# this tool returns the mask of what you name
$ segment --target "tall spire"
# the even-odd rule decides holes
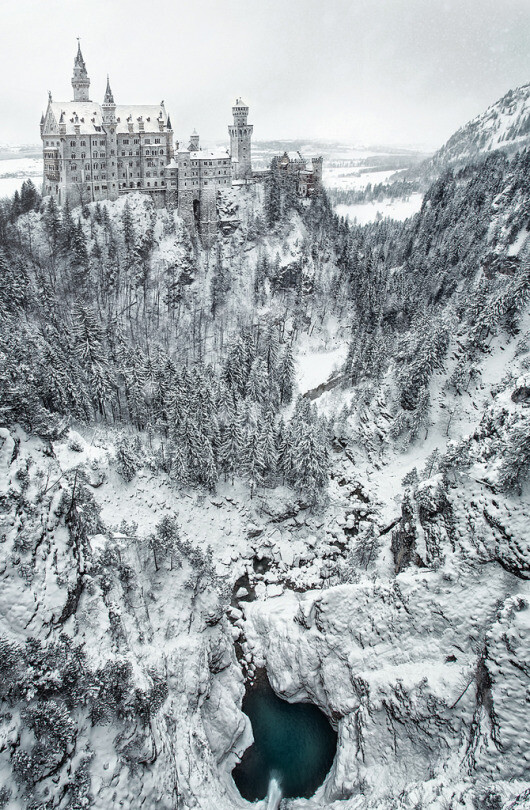
[[[107,85],[102,107],[104,124],[109,125],[116,125],[116,107],[110,85],[109,77],[107,74]],[[114,129],[112,127],[110,132],[114,133]]]
[[[81,68],[86,72],[86,68],[84,60],[82,54],[80,46],[80,39],[79,37],[77,38],[78,44],[78,48],[77,53],[74,64],[75,66],[79,66]]]
[[[87,73],[86,67],[80,47],[80,41],[78,37],[78,48],[74,63],[74,67],[72,81],[72,85],[74,92],[74,101],[89,101],[89,92],[90,80]]]
[[[105,105],[114,105],[114,100],[112,92],[110,86],[109,75],[107,75],[107,83],[106,90],[103,103]]]

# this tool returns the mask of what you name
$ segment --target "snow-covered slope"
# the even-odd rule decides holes
[[[216,487],[192,483],[168,462],[168,435],[162,424],[95,418],[36,437],[11,419],[0,435],[0,803],[11,809],[158,808],[168,810],[248,808],[230,777],[232,766],[251,741],[250,725],[240,709],[245,681],[264,665],[275,690],[286,699],[318,703],[338,731],[338,750],[327,780],[313,799],[288,799],[292,810],[525,810],[530,793],[529,732],[530,468],[530,294],[527,162],[493,158],[461,179],[435,184],[414,222],[355,228],[294,212],[275,227],[263,227],[259,194],[225,199],[225,210],[240,206],[214,260],[190,244],[178,218],[132,198],[129,211],[137,235],[152,229],[151,275],[140,297],[121,291],[137,309],[125,325],[133,331],[133,346],[156,335],[172,349],[176,366],[205,357],[214,365],[223,363],[223,343],[240,320],[275,317],[292,339],[298,391],[308,395],[328,421],[330,476],[326,500],[309,508],[305,494],[283,484],[281,473],[249,492],[248,468],[231,475],[221,467]],[[229,269],[231,283],[211,320],[200,351],[187,350],[157,305],[157,292],[176,268],[186,271],[184,327],[193,334],[194,312],[211,311],[211,277]],[[80,226],[94,258],[90,285],[97,285],[96,239],[103,246],[123,230],[124,204],[104,206],[108,219],[83,214]],[[17,250],[29,233],[39,240],[40,213],[17,219]],[[142,383],[138,400],[148,406],[164,389]],[[5,391],[24,391],[13,354],[11,384]],[[257,286],[255,273],[266,254],[269,266]],[[283,420],[294,409],[291,402],[278,406]],[[130,259],[120,243],[123,268],[129,271]]]
[[[424,178],[429,180],[438,175],[447,168],[459,167],[477,160],[483,155],[495,150],[501,150],[511,155],[530,145],[530,83],[510,91],[480,114],[456,131],[442,147],[428,160],[407,172],[407,176]]]

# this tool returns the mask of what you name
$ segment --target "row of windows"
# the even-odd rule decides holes
[[[77,142],[73,140],[70,141],[70,145],[71,147],[75,147],[77,146]],[[106,145],[106,141],[104,140],[100,140],[99,144],[100,146],[104,146]],[[80,142],[80,146],[86,146],[86,140],[81,140]],[[92,141],[93,145],[97,145],[97,139],[96,139]]]
[[[59,146],[60,144],[58,141],[57,143],[46,141],[45,146]],[[75,148],[79,143],[75,140],[70,140],[70,147]],[[129,139],[123,139],[119,142],[124,145],[129,145],[130,142]],[[140,141],[139,137],[132,140],[134,145],[138,145]],[[151,144],[151,139],[146,137],[143,142],[145,144]],[[79,145],[83,147],[87,145],[85,140],[80,140]],[[154,138],[154,143],[158,144],[162,143],[160,138]],[[99,143],[100,146],[106,146],[106,140],[100,140]],[[98,146],[98,141],[96,137],[92,142],[94,146]]]
[[[190,165],[196,166],[200,165],[205,166],[209,166],[220,165],[220,161],[201,161],[200,163],[196,160],[192,160]],[[223,160],[222,165],[227,165],[229,160],[225,159],[227,160]]]
[[[120,188],[141,188],[143,183],[139,180],[137,181],[131,181],[128,186],[127,183],[120,184]],[[161,181],[159,186],[163,187],[166,186],[165,181]],[[154,180],[153,187],[158,187],[158,182]],[[151,183],[147,181],[146,186],[151,188]]]
[[[164,155],[164,150],[160,148],[157,152],[154,148],[152,151],[148,149],[146,149],[144,154],[147,156],[151,154],[153,155],[153,156],[158,154],[163,155]],[[125,150],[122,150],[122,157],[126,157],[126,153]],[[138,156],[140,154],[138,149],[134,153],[134,155]],[[129,150],[129,156],[133,156],[133,150]]]
[[[217,180],[217,178],[213,178],[213,182],[210,180],[204,179],[203,184],[205,187],[211,183],[215,185],[228,185],[229,181],[228,179],[223,179]],[[195,187],[200,185],[200,181],[194,180],[189,183],[190,186]],[[188,182],[185,180],[183,184],[185,188],[188,186]]]

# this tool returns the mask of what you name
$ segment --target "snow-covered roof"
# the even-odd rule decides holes
[[[128,122],[129,116],[132,120],[134,132],[139,132],[139,127],[138,118],[143,118],[144,132],[159,132],[159,127],[158,123],[161,119],[166,127],[168,116],[164,106],[158,105],[117,105],[116,110],[116,118],[118,122],[117,133],[128,133]]]
[[[306,162],[299,151],[288,151],[286,153],[290,161],[295,162],[301,162],[305,163]]]
[[[75,134],[76,115],[80,128],[80,134],[93,134],[104,131],[102,106],[95,102],[87,102],[72,101],[68,102],[51,102],[50,108],[57,123],[62,115],[66,128],[66,135]],[[159,133],[159,121],[163,120],[164,129],[167,125],[168,115],[163,105],[117,105],[115,111],[118,133],[124,134],[129,132],[129,123],[133,123],[133,132],[139,132],[139,118],[143,120],[144,127],[143,131],[147,133]]]
[[[215,160],[226,159],[230,157],[230,156],[227,150],[198,150],[190,152],[190,159],[195,160]]]

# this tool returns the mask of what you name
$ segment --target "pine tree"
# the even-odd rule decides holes
[[[267,401],[268,395],[269,381],[266,364],[264,360],[260,358],[256,358],[253,363],[248,378],[246,392],[248,398],[258,403],[263,404]]]
[[[22,184],[20,196],[20,203],[21,213],[26,213],[33,210],[37,210],[41,202],[41,198],[36,188],[31,179],[27,179]]]
[[[135,234],[132,215],[129,201],[127,198],[122,213],[122,230],[125,246],[128,252],[130,252],[134,245],[135,241]]]
[[[263,422],[259,435],[260,448],[263,460],[264,467],[264,471],[273,482],[276,474],[277,457],[276,442],[275,417],[273,411],[269,409]]]
[[[57,204],[54,197],[49,197],[44,213],[43,219],[46,230],[53,247],[57,246],[60,237],[61,223],[61,218]]]
[[[158,571],[160,562],[168,557],[170,558],[170,569],[173,570],[174,558],[175,552],[178,546],[180,536],[178,523],[176,518],[170,515],[165,515],[159,522],[156,527],[155,532],[149,537],[149,544],[153,553],[154,562],[156,571]]]
[[[322,499],[328,480],[329,466],[326,450],[318,439],[314,426],[307,425],[302,432],[298,443],[294,445],[293,462],[293,471],[292,475],[295,488],[309,504],[313,505]]]
[[[112,386],[112,377],[107,356],[104,347],[104,334],[93,309],[87,306],[78,305],[74,308],[73,317],[73,328],[74,350],[87,374],[89,388],[96,406],[101,415],[105,416],[105,404],[109,399]]]
[[[278,378],[281,400],[282,404],[287,404],[291,402],[293,394],[293,389],[295,377],[295,369],[293,357],[292,348],[289,343],[285,349],[280,362],[279,369]]]
[[[218,454],[219,464],[225,475],[225,480],[230,476],[233,485],[235,474],[239,467],[243,448],[243,433],[241,425],[241,417],[236,411],[232,411],[228,416],[226,425],[223,432]]]
[[[266,216],[268,227],[274,227],[281,217],[282,211],[281,188],[281,180],[280,171],[277,158],[273,158],[271,163],[270,174],[267,179],[266,194]]]
[[[75,275],[75,281],[83,287],[87,282],[89,262],[86,240],[80,219],[74,229],[72,243],[72,253],[71,260],[76,270]]]
[[[62,252],[66,255],[71,251],[73,244],[75,233],[75,224],[72,217],[69,203],[67,199],[63,208],[59,238],[59,245]]]
[[[249,433],[244,450],[243,461],[243,470],[250,486],[250,497],[253,498],[256,487],[263,483],[265,470],[265,461],[263,455],[263,447],[257,430],[254,430]]]

